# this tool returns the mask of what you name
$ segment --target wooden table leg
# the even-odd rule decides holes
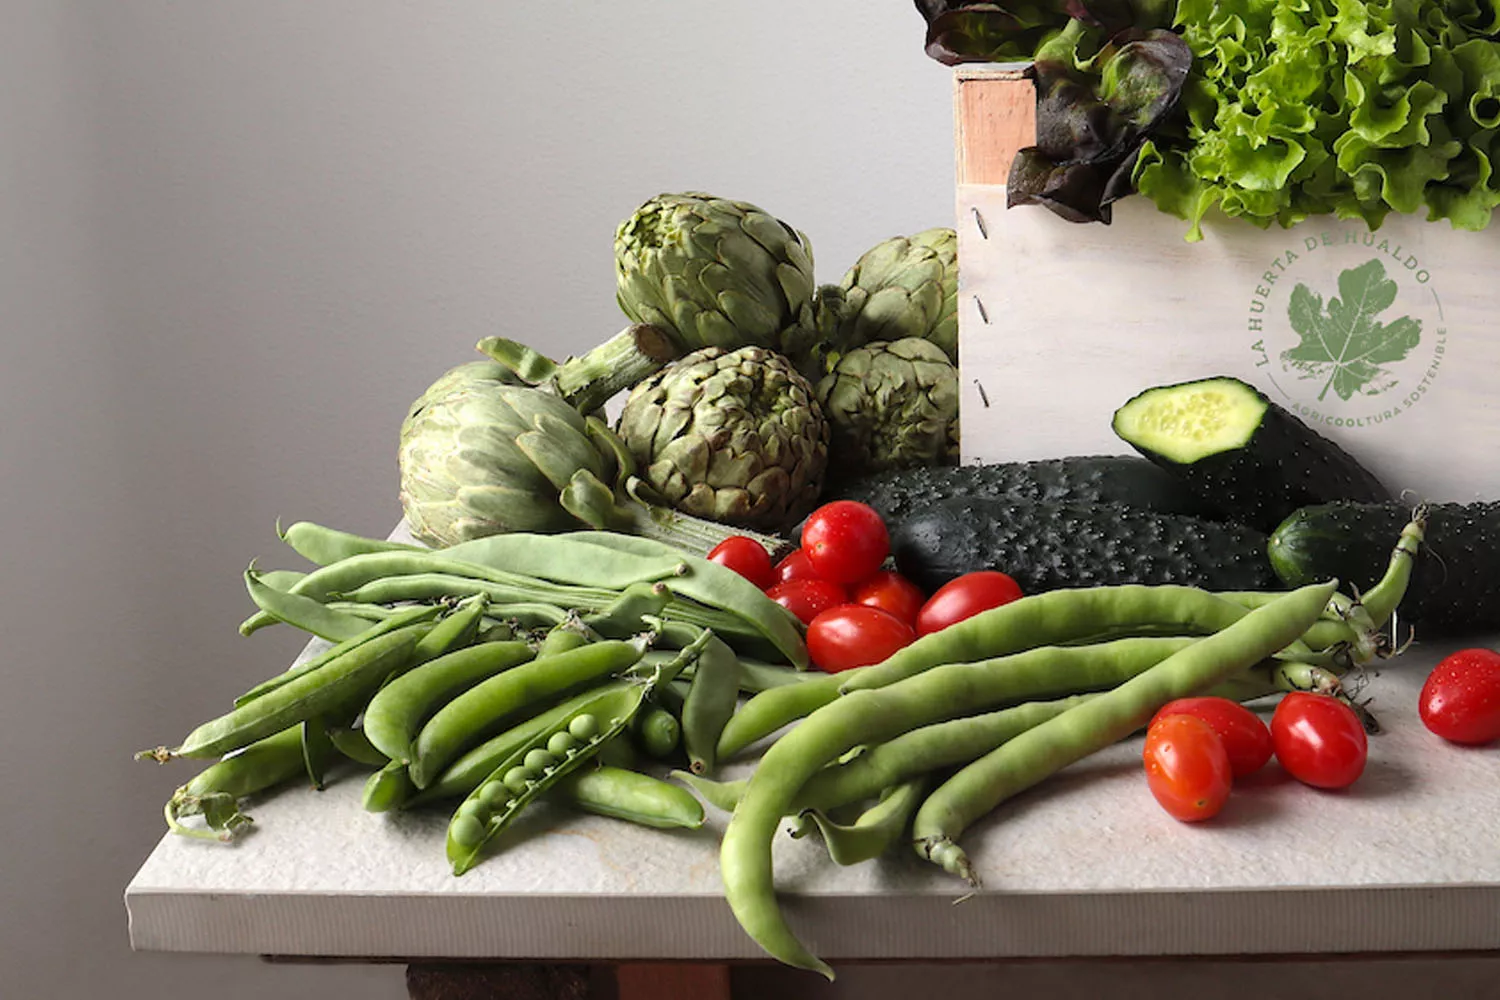
[[[530,963],[487,964],[475,963],[413,963],[407,967],[407,987],[410,1000],[589,1000],[597,994],[593,988],[594,973],[589,966]]]
[[[685,962],[673,963],[622,963],[615,969],[619,1000],[730,1000],[730,975],[727,965]]]

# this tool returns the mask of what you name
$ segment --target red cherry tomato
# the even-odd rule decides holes
[[[1368,744],[1364,728],[1351,708],[1331,696],[1301,692],[1286,694],[1274,713],[1270,728],[1276,757],[1285,769],[1302,782],[1319,788],[1334,789],[1347,787],[1361,775],[1366,764]]]
[[[737,572],[763,590],[775,583],[770,555],[763,545],[746,536],[729,536],[708,552],[707,559]]]
[[[915,639],[912,628],[891,614],[874,607],[852,604],[845,604],[821,612],[809,625],[806,639],[808,651],[813,664],[825,671],[832,673],[880,662]]]
[[[921,636],[938,631],[981,612],[1012,602],[1023,596],[1020,587],[1009,575],[996,571],[977,571],[960,576],[939,588],[921,608],[916,620],[917,634]]]
[[[776,564],[773,570],[773,585],[801,579],[822,579],[814,568],[805,551],[800,548],[793,551]]]
[[[924,594],[916,585],[898,573],[891,571],[879,571],[853,588],[850,602],[880,608],[909,624],[914,624],[925,599]]]
[[[1428,676],[1420,695],[1419,714],[1426,727],[1436,735],[1455,743],[1477,745],[1500,739],[1500,654],[1492,650],[1475,648],[1458,651],[1444,658]]]
[[[1208,724],[1220,738],[1226,750],[1234,777],[1239,778],[1257,771],[1269,761],[1273,752],[1273,742],[1269,729],[1257,715],[1237,702],[1222,697],[1196,697],[1173,700],[1160,710],[1153,721],[1175,714],[1191,715]]]
[[[889,554],[889,536],[886,526],[878,513],[868,505],[856,501],[840,500],[823,505],[810,515],[803,528],[801,544],[817,574],[822,578],[848,584],[860,581],[876,572]]]
[[[1232,772],[1229,755],[1221,739],[1208,723],[1193,715],[1173,714],[1158,717],[1149,727],[1143,753],[1143,758],[1148,786],[1159,804],[1173,817],[1185,823],[1209,819],[1220,811],[1228,797],[1232,784]]]
[[[805,624],[809,624],[823,611],[845,604],[848,600],[847,593],[841,585],[827,581],[815,579],[797,579],[774,585],[767,592],[767,596],[773,601],[788,609]]]

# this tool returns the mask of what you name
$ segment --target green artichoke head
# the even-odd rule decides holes
[[[918,336],[939,345],[952,363],[957,364],[957,293],[958,261],[956,232],[950,228],[933,228],[911,236],[890,238],[867,251],[842,278],[843,297],[840,340],[850,347],[875,341],[893,341]]]
[[[617,300],[631,320],[656,326],[677,340],[684,353],[712,346],[732,350],[744,346],[762,346],[800,360],[816,339],[812,302],[814,288],[812,248],[805,235],[754,205],[698,193],[664,194],[648,201],[618,227],[615,238]]]
[[[786,358],[762,347],[744,347],[731,351],[712,346],[690,354],[638,385],[626,400],[617,429],[645,479],[669,504],[688,514],[746,528],[776,531],[796,523],[815,506],[823,486],[828,453],[829,428],[812,386]]]
[[[400,498],[411,533],[430,545],[445,546],[481,536],[512,531],[553,532],[580,528],[584,524],[560,504],[561,493],[582,474],[602,483],[613,483],[621,471],[618,459],[598,432],[609,433],[599,421],[587,419],[556,394],[520,383],[510,369],[490,360],[461,365],[444,374],[413,404],[401,428],[399,452]]]
[[[940,347],[924,338],[912,337],[889,342],[874,341],[844,354],[817,386],[817,394],[831,427],[832,470],[839,478],[915,466],[957,464],[959,453],[959,399],[957,370]]]

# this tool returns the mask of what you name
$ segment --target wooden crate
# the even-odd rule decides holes
[[[1186,225],[1137,195],[1115,204],[1113,225],[1071,224],[1038,207],[1005,208],[1005,183],[1015,151],[1034,141],[1034,93],[1021,65],[961,66],[955,72],[963,455],[966,462],[1129,452],[1109,427],[1114,409],[1149,386],[1223,374],[1248,380],[1367,464],[1392,490],[1431,500],[1500,499],[1500,226],[1476,235],[1413,216],[1392,216],[1374,233],[1362,223],[1315,217],[1290,229],[1261,230],[1243,220],[1210,219],[1202,243],[1185,242]],[[1419,323],[1420,337],[1403,358],[1333,380],[1329,368],[1314,377],[1281,357],[1303,339],[1288,315],[1294,295],[1305,318],[1309,302],[1327,310],[1350,273],[1349,286],[1395,288],[1395,299],[1384,308],[1367,310],[1379,323]]]

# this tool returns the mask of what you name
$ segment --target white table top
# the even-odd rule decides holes
[[[792,925],[819,954],[831,960],[1500,949],[1500,746],[1474,749],[1447,745],[1423,729],[1414,706],[1425,673],[1454,644],[1418,646],[1383,666],[1365,690],[1386,732],[1371,739],[1368,771],[1350,790],[1329,793],[1301,786],[1273,765],[1237,789],[1221,816],[1203,825],[1178,824],[1153,803],[1140,769],[1138,738],[1083,762],[1003,807],[971,830],[965,841],[986,889],[954,906],[966,887],[905,851],[849,869],[831,864],[817,839],[777,838],[777,881]],[[699,831],[657,831],[540,804],[507,835],[505,849],[459,879],[444,860],[445,813],[370,815],[359,806],[363,772],[352,772],[322,793],[296,787],[251,804],[256,828],[232,847],[165,835],[126,889],[132,945],[142,950],[386,958],[683,959],[739,960],[761,957],[722,900],[716,845],[728,817],[714,810]]]

